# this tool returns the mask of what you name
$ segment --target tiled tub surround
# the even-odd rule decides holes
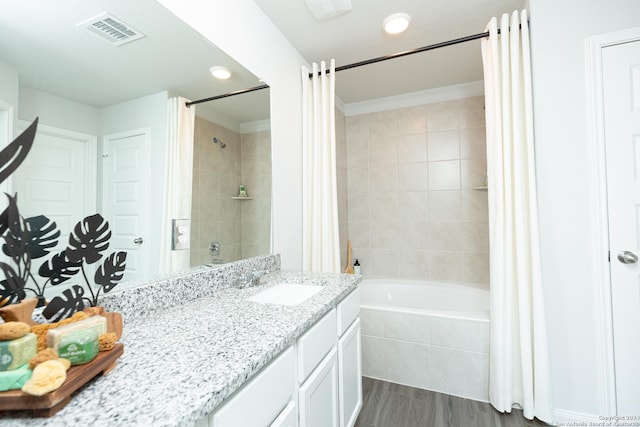
[[[271,138],[269,130],[243,133],[238,133],[196,116],[194,135],[193,183],[191,217],[191,265],[195,266],[211,262],[212,257],[209,253],[209,246],[214,240],[221,243],[220,256],[225,263],[270,253],[271,181]],[[238,201],[231,198],[238,195],[240,183],[246,185],[251,200]],[[224,149],[218,144],[211,142],[214,135],[227,145]]]
[[[363,370],[364,376],[482,401],[488,401],[489,341],[490,327],[488,311],[488,291],[474,287],[448,283],[444,284],[433,282],[377,280],[366,280],[360,284]]]
[[[484,97],[471,97],[462,99],[347,117],[348,231],[355,257],[360,259],[363,274],[369,277],[392,277],[428,280],[461,281],[488,285],[488,263],[489,257],[487,192],[475,188],[484,185],[486,178],[486,165]]]
[[[351,275],[335,275],[276,271],[262,277],[258,286],[240,289],[228,286],[237,276],[267,266],[279,267],[278,257],[262,257],[211,270],[198,272],[173,280],[123,292],[116,301],[108,301],[107,307],[119,307],[126,319],[122,341],[125,351],[115,370],[103,377],[97,377],[72,398],[68,406],[50,419],[33,419],[25,412],[0,414],[0,425],[23,426],[57,426],[80,425],[111,426],[189,426],[217,407],[280,352],[289,346],[307,329],[356,287],[360,277]],[[245,299],[273,284],[285,282],[323,285],[323,289],[304,303],[297,306],[284,306],[255,303]],[[207,288],[193,300],[189,295],[195,288]],[[128,299],[149,299],[139,304],[121,301]],[[173,297],[168,290],[178,290]]]

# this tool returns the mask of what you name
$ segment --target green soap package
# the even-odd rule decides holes
[[[3,391],[21,389],[24,384],[31,378],[32,372],[28,364],[24,364],[16,369],[9,371],[4,372],[0,372],[0,392]]]
[[[80,330],[71,332],[67,334],[62,338],[58,347],[58,353],[59,357],[68,359],[71,363],[71,365],[75,365],[87,363],[93,360],[99,352],[99,338],[98,331],[92,328]]]
[[[27,335],[17,339],[6,341],[0,341],[0,371],[8,371],[16,369],[29,361],[29,359],[36,355],[37,349],[37,340],[36,335],[32,333],[28,333]]]

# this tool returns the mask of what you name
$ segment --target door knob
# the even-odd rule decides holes
[[[620,262],[624,264],[632,264],[637,263],[638,259],[637,254],[636,256],[633,252],[627,251],[622,251],[618,253],[617,257]]]
[[[136,238],[132,241],[137,245],[141,245],[143,242],[144,241],[142,237],[137,237],[139,238]]]

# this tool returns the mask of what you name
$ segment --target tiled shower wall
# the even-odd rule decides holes
[[[348,234],[354,249],[354,257],[358,258],[367,277],[389,277],[469,282],[488,285],[489,266],[487,191],[481,188],[486,183],[486,158],[484,96],[346,117],[348,192]]]
[[[194,156],[193,179],[191,235],[191,266],[211,262],[209,248],[210,242],[217,241],[221,244],[220,257],[225,263],[261,254],[268,254],[270,250],[271,151],[270,132],[266,131],[246,134],[240,134],[196,116],[194,136]],[[252,200],[235,200],[231,198],[237,196],[241,182],[245,184]],[[226,144],[225,149],[211,140],[215,136]]]
[[[335,112],[336,138],[336,155],[338,210],[339,224],[341,271],[344,272],[347,262],[347,242],[349,238],[348,217],[348,188],[347,183],[348,179],[347,158],[346,121],[346,116],[336,107]]]
[[[246,185],[248,194],[253,200],[241,201],[234,201],[241,204],[242,212],[242,258],[246,258],[261,255],[268,255],[271,251],[271,201],[272,175],[271,170],[272,166],[271,159],[271,134],[269,130],[250,133],[242,133],[241,138],[242,144],[241,148],[242,182]]]

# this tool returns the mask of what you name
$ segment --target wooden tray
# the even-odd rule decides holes
[[[42,396],[32,396],[25,393],[20,390],[13,390],[0,392],[0,411],[7,411],[28,410],[32,411],[35,417],[50,417],[62,409],[71,399],[71,394],[77,390],[100,373],[106,374],[115,367],[117,360],[123,353],[123,344],[116,344],[112,350],[98,353],[94,360],[86,364],[73,366],[67,371],[67,377],[63,385],[58,389]]]

